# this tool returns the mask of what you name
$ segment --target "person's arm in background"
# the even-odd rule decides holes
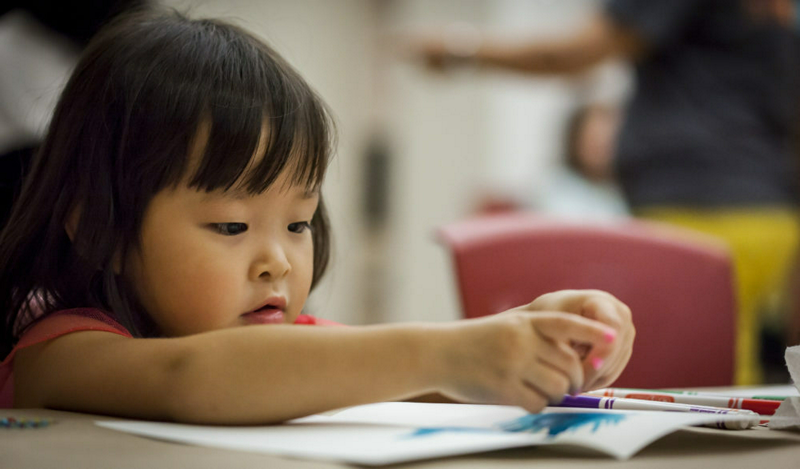
[[[411,47],[433,68],[440,69],[472,62],[480,67],[547,75],[564,75],[580,73],[607,59],[616,58],[636,62],[656,50],[667,48],[689,29],[710,0],[610,0],[589,17],[585,24],[570,35],[560,39],[519,41],[515,43],[501,42],[487,38],[473,40],[475,48],[465,48],[443,38],[424,40]]]
[[[574,35],[561,39],[510,44],[484,39],[474,53],[468,56],[460,55],[444,40],[424,40],[417,48],[420,54],[431,68],[443,69],[468,61],[482,67],[539,74],[570,74],[582,72],[610,58],[617,57],[629,60],[636,60],[644,53],[645,44],[638,34],[615,23],[605,12],[599,11],[580,29]]]

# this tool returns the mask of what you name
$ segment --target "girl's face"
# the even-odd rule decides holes
[[[185,184],[163,190],[154,196],[144,213],[139,246],[127,259],[128,277],[139,300],[163,333],[173,337],[231,327],[253,324],[293,323],[302,310],[310,290],[313,276],[313,242],[310,223],[319,203],[319,193],[307,193],[304,186],[292,185],[290,164],[267,190],[257,195],[250,195],[238,185],[227,191],[199,191]],[[200,126],[189,154],[196,168],[209,136],[209,126],[204,122]],[[256,164],[265,151],[268,130],[265,125],[250,165]]]
[[[179,336],[241,325],[272,323],[293,323],[302,310],[310,289],[313,271],[313,243],[309,225],[318,205],[318,194],[307,194],[302,187],[288,185],[285,171],[264,193],[253,196],[235,191],[207,193],[186,187],[164,190],[154,197],[144,214],[140,246],[128,259],[130,278],[140,301],[166,335]]]

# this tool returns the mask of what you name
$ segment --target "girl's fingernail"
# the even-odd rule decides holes
[[[595,357],[591,359],[591,363],[592,367],[596,370],[599,370],[602,366],[604,362],[603,358]]]
[[[617,333],[613,330],[607,330],[604,335],[604,338],[606,342],[611,343],[615,340]]]

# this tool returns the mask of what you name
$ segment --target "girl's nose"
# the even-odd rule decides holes
[[[278,279],[286,276],[291,270],[291,266],[283,249],[278,246],[273,246],[263,251],[260,256],[254,263],[252,269],[252,277],[262,279]]]

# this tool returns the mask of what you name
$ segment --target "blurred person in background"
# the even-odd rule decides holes
[[[609,61],[591,69],[571,84],[571,107],[564,120],[560,137],[561,149],[558,159],[550,170],[545,186],[534,198],[497,187],[488,187],[478,192],[475,213],[480,215],[514,211],[531,210],[541,214],[567,219],[606,221],[629,217],[630,213],[612,170],[611,164],[624,110],[624,104],[629,97],[632,86],[632,72],[628,66],[618,61]]]
[[[77,61],[81,50],[102,25],[121,12],[146,4],[145,0],[96,0],[74,1],[40,0],[12,1],[0,5],[0,230],[5,225],[12,204],[38,145],[41,140],[61,89]]]
[[[623,116],[625,103],[629,98],[632,85],[631,70],[619,63],[608,62],[594,68],[578,81],[575,106],[567,116],[563,132],[562,162],[548,179],[548,187],[543,191],[539,201],[533,208],[537,211],[569,219],[602,221],[626,218],[630,213],[612,169],[612,161]]]
[[[567,136],[566,161],[568,166],[587,180],[600,183],[613,179],[611,167],[615,143],[621,116],[621,110],[613,106],[598,104],[589,104],[579,107],[574,113],[567,127]]]
[[[723,238],[730,246],[736,270],[738,305],[736,352],[736,384],[762,383],[761,332],[766,319],[785,325],[788,319],[784,313],[766,315],[771,306],[780,304],[800,236],[798,221],[798,156],[793,137],[798,126],[797,11],[793,0],[611,0],[602,4],[583,27],[564,39],[506,44],[471,37],[466,45],[453,44],[453,38],[424,40],[414,46],[430,67],[440,70],[468,62],[482,67],[551,75],[574,75],[614,57],[632,62],[635,68],[637,85],[626,111],[613,159],[613,170],[634,215],[699,230]],[[594,168],[589,174],[608,174],[606,169]]]

